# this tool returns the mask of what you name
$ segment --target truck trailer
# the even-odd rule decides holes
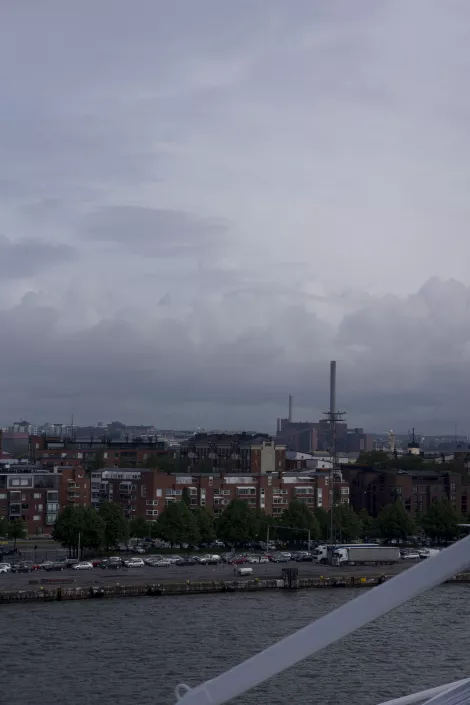
[[[353,565],[389,565],[400,561],[400,551],[398,547],[382,546],[350,546],[336,547],[335,551],[331,553],[331,564],[340,566]]]

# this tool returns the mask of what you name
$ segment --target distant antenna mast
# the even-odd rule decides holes
[[[331,442],[330,454],[331,456],[331,464],[329,488],[330,508],[330,543],[333,544],[335,539],[334,526],[334,486],[335,478],[338,468],[337,437],[337,424],[345,414],[345,412],[339,412],[336,408],[336,361],[330,361],[330,410],[324,414],[330,422]]]

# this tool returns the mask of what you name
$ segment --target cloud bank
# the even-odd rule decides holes
[[[78,423],[112,418],[170,426],[274,429],[276,417],[285,413],[287,394],[294,393],[296,418],[317,418],[327,405],[328,360],[338,359],[339,404],[348,412],[349,423],[374,430],[418,428],[421,432],[467,430],[470,424],[467,408],[468,322],[468,242],[470,162],[468,72],[470,68],[470,5],[456,0],[382,0],[331,0],[327,3],[242,0],[233,6],[212,0],[167,3],[159,0],[84,2],[72,6],[56,0],[7,4],[0,25],[0,330],[0,426],[22,415],[37,422],[66,420],[73,413]]]

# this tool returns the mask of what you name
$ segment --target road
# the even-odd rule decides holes
[[[205,566],[201,565],[181,567],[157,568],[146,566],[142,568],[131,569],[105,570],[98,568],[87,571],[79,571],[68,569],[64,571],[50,572],[40,570],[27,574],[0,574],[0,590],[27,589],[30,585],[30,580],[41,584],[40,580],[53,580],[74,579],[74,586],[95,585],[103,585],[115,582],[126,583],[153,583],[165,581],[181,581],[218,580],[243,579],[234,572],[234,567],[226,564],[216,566]],[[253,575],[249,577],[270,578],[280,578],[282,569],[288,567],[298,568],[300,577],[336,576],[353,574],[359,576],[374,575],[382,573],[389,575],[398,573],[407,568],[411,562],[404,562],[391,566],[382,566],[350,567],[346,569],[335,568],[328,566],[319,566],[308,563],[297,563],[291,562],[283,564],[252,564]]]

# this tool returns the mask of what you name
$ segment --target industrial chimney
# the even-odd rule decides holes
[[[330,418],[332,421],[336,412],[336,361],[331,361],[330,364]]]
[[[288,419],[289,423],[292,423],[293,402],[293,398],[292,395],[289,395],[289,406]]]

